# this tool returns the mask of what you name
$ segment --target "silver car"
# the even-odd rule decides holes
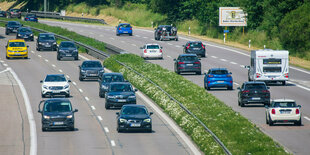
[[[146,44],[142,47],[139,48],[143,50],[142,51],[141,57],[145,59],[150,58],[156,58],[163,59],[163,54],[162,47],[158,44]]]

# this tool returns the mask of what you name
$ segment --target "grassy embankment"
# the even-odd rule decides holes
[[[155,86],[133,72],[118,64],[115,60],[118,60],[126,64],[153,81],[182,103],[214,132],[233,154],[287,154],[282,147],[281,147],[269,137],[260,131],[258,127],[236,112],[212,95],[208,93],[202,88],[181,76],[175,73],[163,68],[158,65],[150,63],[145,63],[143,59],[138,56],[131,54],[127,54],[125,55],[116,55],[109,58],[104,61],[104,65],[108,68],[116,72],[122,72],[127,79],[136,87],[158,104],[166,113],[170,115],[181,128],[186,132],[205,154],[223,154],[222,150],[214,141],[211,137],[196,120],[181,109],[177,103],[171,100]]]

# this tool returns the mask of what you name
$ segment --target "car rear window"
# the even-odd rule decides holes
[[[149,45],[148,44],[147,49],[159,49],[159,46],[157,45]]]
[[[281,67],[263,67],[263,72],[272,73],[281,72]]]
[[[44,106],[44,111],[47,112],[67,112],[72,111],[71,103],[70,102],[62,101],[53,101],[49,102],[46,102]]]
[[[124,115],[147,115],[148,113],[146,109],[147,108],[141,107],[136,107],[127,106],[123,107],[121,114]]]
[[[9,45],[9,47],[25,47],[25,43],[23,42],[10,42]]]
[[[228,74],[228,71],[226,70],[213,70],[212,69],[211,74],[221,75],[224,74]]]
[[[103,82],[123,82],[124,80],[123,76],[119,75],[105,75],[103,78]]]
[[[201,48],[202,47],[202,43],[196,42],[192,42],[194,43],[189,43],[189,46],[192,48]]]
[[[198,61],[198,57],[196,56],[183,56],[178,59],[181,61]]]
[[[83,62],[82,67],[88,68],[95,67],[102,67],[101,63],[99,62]]]
[[[252,89],[257,90],[262,90],[267,89],[265,85],[263,84],[247,84],[246,86],[245,84],[245,89],[248,90],[254,90]]]
[[[132,26],[129,24],[124,24],[119,26],[122,28],[130,28]]]
[[[292,107],[296,107],[296,103],[294,102],[274,102],[274,107],[288,107],[288,108]]]

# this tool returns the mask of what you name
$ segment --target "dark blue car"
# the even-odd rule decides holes
[[[229,72],[226,68],[211,68],[213,69],[209,69],[208,73],[205,73],[204,82],[204,87],[208,90],[210,90],[210,88],[219,88],[224,87],[230,90],[234,89],[233,88],[233,79],[231,75],[233,73]]]
[[[132,26],[130,24],[126,23],[121,23],[117,26],[116,27],[116,35],[119,36],[122,34],[130,34],[128,35],[132,36]]]
[[[36,15],[34,14],[27,14],[24,19],[24,21],[27,21],[38,22],[38,19]]]
[[[22,27],[18,29],[17,32],[16,39],[22,39],[27,40],[34,41],[34,37],[33,33],[31,29],[27,27]]]

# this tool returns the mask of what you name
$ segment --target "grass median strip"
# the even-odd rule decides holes
[[[138,56],[131,54],[125,54],[121,55],[116,55],[109,58],[104,61],[104,65],[108,68],[116,72],[122,72],[127,79],[140,90],[151,98],[167,113],[172,117],[175,121],[195,142],[205,154],[223,154],[222,149],[215,142],[209,134],[190,116],[181,109],[178,104],[172,101],[155,86],[151,84],[141,77],[117,63],[115,60],[118,60],[133,68],[137,71],[157,84],[171,95],[182,103],[214,132],[230,151],[234,154],[286,154],[285,150],[277,143],[260,131],[258,127],[236,112],[212,95],[208,93],[202,88],[186,79],[183,77],[163,68],[158,65],[149,63],[145,63],[143,59]]]

